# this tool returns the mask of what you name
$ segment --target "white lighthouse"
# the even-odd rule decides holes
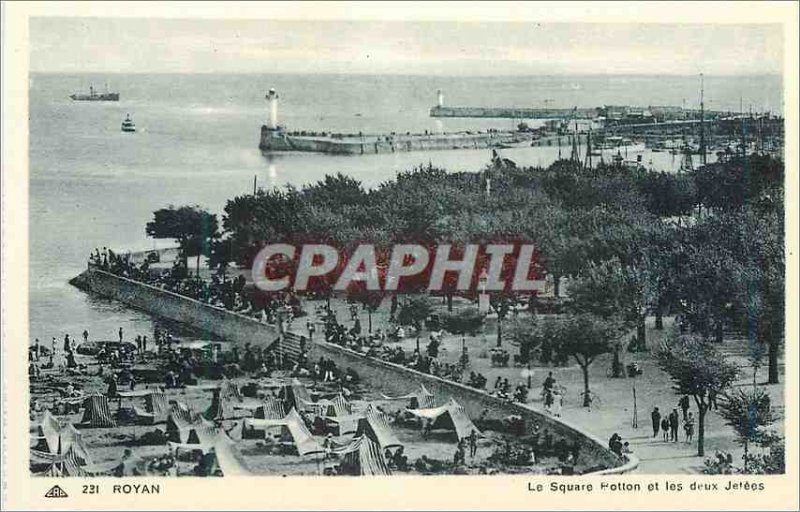
[[[437,106],[441,108],[442,107],[444,106],[444,99],[443,92],[441,89],[437,90]]]
[[[278,128],[278,95],[274,88],[270,88],[266,96],[266,98],[268,105],[269,118],[267,124],[267,128],[274,130]]]

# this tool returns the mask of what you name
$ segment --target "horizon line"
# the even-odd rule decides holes
[[[29,74],[102,74],[125,75],[217,75],[221,74],[236,75],[308,75],[331,76],[402,76],[425,77],[474,78],[518,77],[522,78],[535,77],[564,77],[568,76],[595,77],[613,76],[626,77],[659,76],[690,77],[719,78],[742,77],[783,77],[785,73],[779,72],[735,73],[648,73],[536,73],[515,74],[511,73],[477,74],[459,74],[423,73],[383,72],[378,73],[356,72],[316,72],[308,71],[286,72],[252,71],[114,71],[92,70],[29,70]]]

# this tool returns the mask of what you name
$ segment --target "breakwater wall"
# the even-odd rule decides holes
[[[437,106],[430,109],[430,117],[451,118],[497,118],[520,119],[594,119],[598,115],[596,109],[559,109],[525,108],[487,107],[455,107]]]
[[[476,419],[486,410],[486,417],[492,419],[501,419],[513,415],[519,415],[524,419],[527,431],[532,431],[533,425],[539,425],[540,432],[546,429],[553,433],[554,439],[563,438],[581,441],[581,452],[587,455],[589,459],[607,468],[597,473],[608,474],[631,472],[638,466],[638,461],[634,456],[623,462],[605,447],[605,442],[566,422],[525,406],[505,401],[479,390],[382,360],[371,358],[337,345],[315,340],[310,346],[309,360],[315,360],[321,357],[333,360],[339,368],[353,368],[363,380],[386,394],[399,396],[418,390],[421,384],[437,396],[437,400],[453,398],[464,407],[471,418]]]
[[[522,416],[528,429],[536,425],[551,432],[556,440],[560,437],[581,441],[581,453],[603,469],[593,474],[613,474],[633,471],[639,463],[633,455],[623,462],[607,449],[603,441],[562,420],[554,418],[525,406],[504,401],[476,389],[378,359],[370,358],[342,347],[322,341],[315,340],[308,344],[310,360],[315,360],[322,356],[332,360],[341,368],[353,368],[365,382],[387,394],[401,395],[416,390],[422,384],[441,398],[453,398],[461,404],[472,418],[477,418],[485,411],[488,419],[501,419],[513,415]],[[271,346],[280,340],[280,331],[277,326],[260,322],[240,314],[206,304],[144,283],[121,277],[90,266],[86,271],[71,280],[71,284],[83,290],[122,302],[137,309],[208,331],[229,341],[241,344],[249,342],[255,345]],[[281,349],[295,354],[300,336],[288,332]]]
[[[186,324],[239,344],[250,343],[256,346],[269,347],[279,339],[279,329],[276,325],[262,323],[254,319],[140,282],[125,278],[90,266],[86,271],[71,280],[70,284],[85,291],[118,301],[151,314]]]
[[[290,135],[279,129],[273,129],[262,126],[259,148],[264,152],[283,151],[316,152],[329,154],[350,155],[376,154],[432,150],[479,149],[496,148],[528,141],[532,138],[524,133],[508,132],[433,134],[426,134],[371,136],[350,136],[339,138],[333,137]]]

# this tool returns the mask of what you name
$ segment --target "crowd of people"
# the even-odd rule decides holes
[[[405,338],[407,333],[402,326],[396,326],[387,332],[377,328],[373,334],[363,334],[360,321],[351,309],[351,319],[354,325],[349,328],[337,320],[336,313],[330,310],[326,311],[324,318],[325,326],[324,337],[326,341],[362,353],[367,356],[376,358],[455,382],[464,383],[474,388],[486,390],[487,378],[478,372],[471,371],[465,380],[465,375],[468,359],[462,356],[457,364],[440,360],[440,348],[443,331],[430,333],[424,352],[416,348],[409,354],[401,346],[393,344],[394,340]],[[527,388],[523,385],[524,391],[518,387],[513,395],[516,400],[522,402],[527,401]],[[511,399],[510,390],[495,386],[494,394],[503,398]],[[306,325],[312,339],[313,333],[310,323]]]
[[[281,314],[290,321],[301,314],[300,300],[293,293],[273,293],[268,296],[260,296],[254,293],[248,293],[246,289],[246,279],[241,275],[229,280],[224,271],[212,274],[209,281],[196,275],[191,275],[183,259],[177,259],[171,268],[158,271],[152,269],[150,260],[146,259],[138,265],[133,262],[129,254],[120,255],[104,247],[102,253],[98,248],[89,256],[89,264],[116,275],[135,280],[218,307],[249,316],[264,323],[275,324]]]
[[[678,401],[678,407],[672,409],[669,414],[663,415],[657,406],[651,412],[651,422],[653,434],[653,438],[656,438],[661,431],[663,442],[678,442],[679,438],[679,431],[682,424],[685,440],[688,444],[694,440],[695,420],[693,413],[689,412],[690,400],[688,396],[684,395]],[[678,408],[681,408],[682,416],[678,413]]]

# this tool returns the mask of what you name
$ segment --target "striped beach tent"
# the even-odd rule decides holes
[[[428,391],[424,384],[421,384],[418,391],[395,397],[391,397],[384,394],[381,394],[383,400],[409,400],[409,409],[431,408],[435,406],[435,398],[434,394]]]
[[[219,392],[220,390],[220,397],[224,400],[233,400],[239,402],[243,402],[243,397],[238,386],[237,387],[236,383],[226,378],[225,378],[220,385]]]
[[[84,413],[80,424],[82,425],[94,428],[101,427],[116,427],[116,423],[111,414],[109,407],[108,399],[105,395],[95,394],[87,396],[84,402]]]
[[[360,437],[365,436],[375,442],[382,449],[393,447],[398,447],[403,445],[398,439],[394,433],[385,415],[371,404],[369,404],[363,417],[359,419],[355,437]]]
[[[82,468],[73,450],[69,449],[65,453],[54,454],[31,449],[30,456],[32,464],[42,464],[46,465],[44,470],[35,474],[35,476],[56,477],[76,477],[86,476],[86,472]]]
[[[34,438],[36,442],[33,449],[44,452],[55,453],[58,447],[59,434],[61,426],[57,419],[51,414],[49,410],[45,410],[41,418],[35,426],[34,431]]]
[[[186,439],[185,444],[190,445],[206,445],[213,446],[220,435],[220,431],[216,427],[207,425],[197,425],[189,428]]]
[[[334,449],[334,453],[340,454],[341,459],[340,470],[340,474],[358,476],[390,476],[391,472],[380,447],[372,440],[366,436],[361,436],[353,439],[351,443],[342,447]]]
[[[165,420],[169,413],[170,409],[166,394],[161,391],[153,391],[145,396],[145,410],[157,417],[161,417]]]
[[[314,438],[308,430],[302,418],[295,409],[292,409],[283,420],[283,427],[280,438],[281,442],[291,442],[296,448],[300,456],[324,452],[323,448],[319,444]]]
[[[286,402],[287,407],[299,410],[305,410],[306,403],[313,403],[309,392],[305,386],[297,379],[293,378],[291,382],[282,386],[279,392],[279,397]]]
[[[214,389],[213,392],[211,405],[206,410],[203,415],[207,420],[215,421],[232,418],[234,417],[233,410],[233,406],[229,398],[224,398],[223,396],[222,389]]]
[[[257,407],[254,412],[253,417],[259,419],[282,419],[286,416],[283,400],[270,396],[263,400],[262,404]]]
[[[213,452],[216,459],[216,464],[223,476],[245,476],[252,475],[253,471],[251,470],[233,441],[226,436],[219,436],[213,448]]]
[[[167,420],[166,429],[167,438],[172,442],[181,443],[185,443],[191,429],[196,426],[214,426],[201,415],[187,408],[182,404],[176,404],[172,408]]]
[[[432,408],[408,409],[408,412],[420,418],[432,421],[431,430],[445,429],[454,431],[459,440],[467,437],[474,431],[478,436],[484,436],[471,420],[463,407],[451,398],[444,406]]]

